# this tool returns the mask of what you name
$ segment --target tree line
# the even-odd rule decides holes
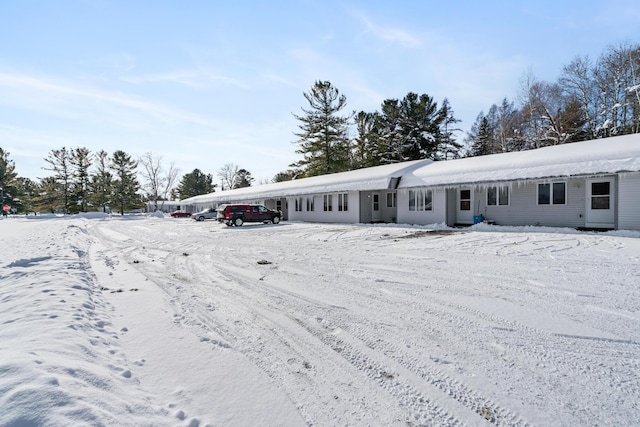
[[[489,108],[487,113],[480,112],[465,140],[469,148],[467,155],[471,156],[532,149],[548,146],[640,132],[640,44],[621,43],[614,46],[609,46],[597,60],[593,61],[587,56],[577,57],[564,67],[556,82],[547,82],[536,79],[530,72],[522,79],[520,91],[515,101],[507,98]]]
[[[523,78],[517,102],[505,98],[498,104],[491,105],[487,113],[481,112],[463,140],[457,141],[458,122],[449,101],[445,98],[440,106],[430,95],[410,92],[402,99],[386,99],[382,103],[379,111],[345,113],[347,97],[328,81],[316,81],[310,91],[303,94],[310,106],[302,109],[303,114],[294,116],[299,122],[296,145],[302,159],[290,165],[289,169],[278,174],[274,180],[293,179],[297,177],[312,176],[405,161],[423,159],[442,160],[532,149],[547,146],[640,132],[640,48],[639,44],[622,43],[609,47],[595,62],[586,56],[576,58],[563,68],[560,78],[552,83],[539,80],[529,73]],[[355,128],[355,137],[349,138],[351,128]]]
[[[577,57],[564,67],[558,80],[552,83],[538,80],[531,74],[525,74],[516,100],[504,99],[478,115],[469,132],[459,142],[456,116],[448,100],[444,99],[440,105],[428,94],[407,93],[402,99],[390,98],[382,102],[379,111],[346,112],[346,96],[328,81],[316,81],[309,92],[303,94],[309,106],[293,116],[299,121],[295,144],[302,158],[272,178],[271,183],[419,159],[443,160],[521,150],[640,132],[640,44],[621,43],[610,47],[595,62],[586,56]],[[167,200],[178,200],[215,191],[214,177],[198,169],[186,174],[177,182],[179,171],[174,164],[164,165],[161,157],[148,153],[136,160],[124,151],[118,150],[111,154],[102,150],[95,153],[84,147],[52,150],[45,159],[48,175],[37,182],[18,176],[8,153],[0,147],[0,207],[10,206],[14,212],[57,212],[72,213],[107,210],[121,212],[140,208],[150,202],[156,210]],[[228,162],[217,173],[222,190],[251,186],[255,180],[247,170]]]
[[[2,188],[2,205],[10,206],[15,213],[44,212],[61,212],[67,214],[82,212],[116,210],[122,214],[127,210],[141,208],[142,201],[138,192],[140,185],[136,173],[137,163],[129,154],[119,150],[110,155],[103,150],[94,154],[88,149],[84,147],[70,149],[64,148],[52,150],[45,159],[47,166],[42,168],[52,173],[37,182],[27,178],[17,176],[14,162],[9,159],[9,153],[0,148],[0,188]]]
[[[103,150],[93,153],[86,147],[54,149],[48,152],[43,169],[50,174],[36,181],[18,176],[15,170],[15,164],[10,158],[10,153],[0,147],[0,209],[5,206],[10,207],[11,213],[54,212],[73,214],[84,212],[116,212],[122,214],[128,211],[142,209],[148,204],[152,210],[161,209],[165,201],[182,199],[216,191],[213,174],[206,174],[197,168],[177,181],[179,171],[173,163],[167,166],[161,157],[148,152],[136,160],[128,153],[117,149],[112,155]],[[224,189],[233,189],[252,185],[254,179],[249,171],[230,163],[225,165],[216,173]]]

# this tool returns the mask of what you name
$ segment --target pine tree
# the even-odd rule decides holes
[[[254,179],[251,175],[251,173],[245,169],[239,169],[237,173],[236,179],[234,184],[234,188],[241,188],[250,187]]]
[[[381,144],[380,126],[380,114],[376,112],[372,113],[361,111],[354,116],[354,119],[358,135],[354,140],[353,164],[352,165],[354,169],[376,166],[381,165],[381,152],[380,148]]]
[[[440,138],[438,142],[437,152],[433,160],[446,160],[459,158],[461,155],[462,145],[455,140],[454,133],[462,130],[454,126],[461,120],[455,118],[453,111],[449,103],[448,99],[445,98],[439,111],[440,133]]]
[[[18,212],[27,214],[31,212],[35,212],[35,200],[38,195],[38,184],[30,179],[23,177],[17,177],[17,193],[19,196],[19,201],[16,201],[16,208]]]
[[[274,183],[294,180],[298,177],[303,175],[302,171],[298,170],[288,169],[289,170],[279,172],[272,178],[271,182]]]
[[[329,81],[317,81],[308,93],[303,93],[310,105],[309,109],[302,108],[303,116],[293,115],[301,122],[299,126],[300,132],[294,133],[299,138],[296,152],[303,155],[303,159],[291,165],[292,167],[301,168],[307,177],[345,171],[350,169],[350,145],[348,135],[348,127],[350,116],[339,116],[340,111],[346,107],[346,97],[339,92]]]
[[[402,115],[398,99],[388,99],[383,101],[381,109],[381,113],[378,118],[380,137],[380,160],[381,164],[387,164],[401,162],[407,160],[404,156],[405,148],[400,126]]]
[[[73,179],[73,173],[70,161],[70,152],[64,147],[61,149],[51,151],[45,160],[49,165],[49,167],[44,169],[54,172],[53,178],[60,186],[58,194],[61,199],[59,203],[57,203],[62,209],[65,214],[70,213],[70,208]]]
[[[89,148],[77,148],[70,151],[69,162],[72,173],[72,187],[70,193],[70,209],[71,213],[84,212],[88,212],[90,187],[90,179],[89,170],[92,164],[92,156]]]
[[[190,173],[183,175],[183,176],[177,188],[180,198],[183,199],[199,195],[211,193],[215,191],[216,184],[213,184],[213,176],[210,174],[205,174],[196,168]]]
[[[0,148],[0,209],[2,214],[7,213],[2,209],[6,206],[18,209],[19,200],[17,176],[14,162],[9,159],[9,153]]]
[[[492,154],[493,136],[493,131],[489,122],[489,119],[481,112],[478,116],[471,129],[466,140],[470,147],[467,155],[470,157]]]
[[[415,160],[429,158],[434,158],[437,150],[437,144],[439,137],[439,122],[443,119],[438,116],[437,105],[429,95],[425,94],[418,96],[417,94],[410,92],[405,97],[401,103],[402,118],[400,124],[401,131],[400,133],[404,146],[403,157],[407,160]]]
[[[102,212],[106,212],[111,203],[113,195],[113,176],[110,170],[110,161],[108,153],[102,150],[95,154],[95,169],[90,178],[90,188],[89,199],[91,204]]]
[[[33,200],[35,211],[44,211],[53,213],[64,209],[64,204],[63,188],[57,177],[53,176],[40,178],[40,181],[37,186],[37,193]]]
[[[140,208],[142,205],[140,197],[137,193],[140,188],[136,175],[137,162],[132,159],[130,155],[120,150],[113,153],[110,167],[114,172],[114,179],[113,183],[114,195],[114,199],[118,207],[118,210],[121,215],[124,215],[125,210]]]
[[[381,154],[381,163],[394,163],[429,158],[436,159],[440,137],[440,124],[444,119],[432,97],[426,94],[418,95],[410,91],[401,101],[394,99],[388,99],[383,102],[380,118]]]

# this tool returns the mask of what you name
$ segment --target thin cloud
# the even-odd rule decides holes
[[[274,74],[272,73],[268,73],[263,75],[264,78],[287,86],[290,87],[297,87],[297,84],[289,79],[283,76]]]
[[[72,109],[77,109],[79,100],[94,102],[110,105],[117,108],[123,108],[153,117],[167,123],[188,122],[208,126],[213,125],[211,121],[190,113],[157,103],[151,102],[132,95],[107,91],[85,86],[83,87],[64,82],[60,82],[29,76],[4,73],[0,73],[0,86],[4,86],[24,96],[20,102],[25,103],[24,99],[31,99],[30,109],[42,110],[40,103],[48,104],[65,105]]]
[[[235,79],[209,71],[195,70],[180,70],[178,71],[158,74],[144,75],[121,76],[119,79],[127,83],[134,84],[159,83],[167,82],[174,83],[198,89],[206,88],[210,86],[211,81],[218,81],[246,90],[250,87],[239,80]]]
[[[421,39],[418,37],[405,30],[397,28],[387,27],[375,24],[372,20],[362,15],[358,18],[365,27],[364,34],[370,34],[379,40],[385,43],[396,45],[406,48],[414,48],[419,47],[422,43]]]

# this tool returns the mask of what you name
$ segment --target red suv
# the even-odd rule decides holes
[[[281,219],[281,212],[269,209],[262,205],[244,204],[228,204],[224,205],[220,205],[217,209],[217,219],[219,222],[223,222],[228,226],[242,226],[244,222],[260,222],[278,224]]]

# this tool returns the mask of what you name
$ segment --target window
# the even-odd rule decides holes
[[[338,194],[338,210],[341,211],[347,211],[348,209],[348,194],[346,193],[342,193]]]
[[[501,186],[499,189],[499,202],[498,200],[499,205],[509,205],[509,187],[507,186]]]
[[[393,192],[395,193],[386,193],[387,208],[395,208],[396,206],[397,197],[397,193]]]
[[[591,185],[591,209],[595,210],[606,209],[610,209],[610,182],[592,182]]]
[[[306,198],[307,211],[314,211],[314,197],[312,196]]]
[[[487,206],[504,206],[509,205],[509,186],[501,186],[499,187],[487,187]]]
[[[332,211],[332,195],[324,195],[324,211]]]
[[[538,184],[538,205],[548,205],[552,204],[555,205],[566,204],[566,182],[556,182],[554,183],[550,183]]]
[[[433,209],[432,198],[432,190],[427,190],[422,189],[420,190],[409,190],[409,211],[430,211]]]
[[[471,191],[470,189],[466,189],[462,190],[461,188],[459,195],[460,193],[459,201],[460,199],[460,206],[459,206],[461,211],[466,211],[471,210]]]
[[[297,212],[301,212],[302,210],[302,199],[301,197],[299,198],[295,198],[295,211]]]
[[[489,187],[487,190],[487,205],[497,205],[497,194],[496,187]]]

